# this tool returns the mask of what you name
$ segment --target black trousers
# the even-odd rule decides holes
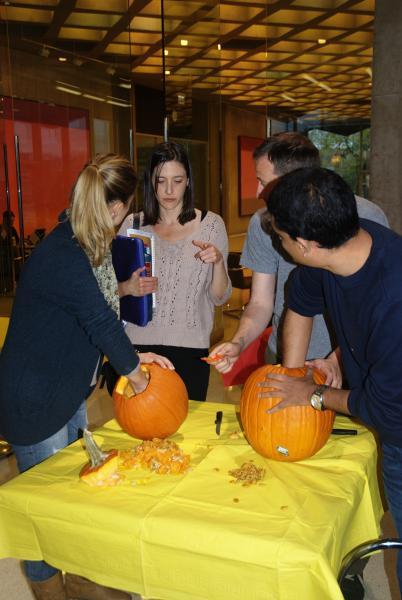
[[[203,349],[197,348],[189,348],[160,345],[135,345],[136,349],[140,352],[153,352],[166,357],[172,362],[175,367],[176,371],[185,383],[188,394],[190,400],[206,401],[210,372],[210,366],[200,358],[208,356],[208,348]]]
[[[159,345],[136,345],[135,348],[140,352],[153,352],[166,357],[172,362],[178,374],[183,380],[186,386],[189,398],[192,400],[205,401],[208,388],[210,372],[210,366],[200,358],[208,356],[208,348],[203,349],[195,348],[188,348]],[[108,361],[102,365],[101,374],[105,379],[108,391],[112,395],[113,390],[119,376]]]

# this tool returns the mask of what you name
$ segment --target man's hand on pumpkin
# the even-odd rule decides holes
[[[336,351],[333,351],[327,358],[317,359],[306,361],[305,365],[310,367],[314,367],[323,373],[326,377],[325,384],[338,389],[342,388],[342,374],[338,360]]]
[[[290,406],[305,405],[310,405],[310,398],[317,386],[312,377],[312,369],[309,368],[304,377],[292,377],[282,374],[268,374],[264,382],[258,383],[262,391],[258,394],[259,398],[280,398],[281,400],[272,408],[266,411],[269,415]]]

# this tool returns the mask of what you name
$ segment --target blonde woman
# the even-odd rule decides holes
[[[137,355],[119,320],[119,300],[116,281],[110,255],[110,245],[116,231],[130,210],[136,184],[136,175],[130,162],[118,155],[98,156],[84,167],[73,188],[69,209],[61,215],[59,224],[35,249],[21,273],[8,332],[0,358],[0,432],[12,444],[20,471],[28,469],[77,439],[79,430],[87,425],[85,401],[95,382],[103,354],[107,355],[116,371],[127,376],[138,393],[147,387],[147,381],[138,363],[155,361],[167,368],[174,368],[168,359],[153,354]],[[97,598],[101,587],[73,575],[67,575],[66,590],[60,573],[53,567],[43,562],[26,561],[25,571],[36,598],[61,600],[68,596],[76,598]],[[114,590],[105,590],[104,598],[129,599],[130,595]]]

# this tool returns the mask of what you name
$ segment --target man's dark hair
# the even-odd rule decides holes
[[[266,157],[274,166],[274,173],[279,176],[299,168],[306,167],[320,167],[320,162],[319,149],[303,134],[296,132],[282,132],[273,135],[268,138],[254,150],[253,155],[254,161],[262,157]]]
[[[359,222],[355,197],[353,192],[345,181],[337,174],[329,169],[317,168],[303,168],[291,172],[279,178],[266,200],[268,210],[275,220],[275,226],[286,233],[294,240],[298,237],[311,241],[317,242],[321,247],[330,249],[338,247],[357,234],[359,227]],[[263,227],[266,228],[269,217],[265,212],[262,218]]]

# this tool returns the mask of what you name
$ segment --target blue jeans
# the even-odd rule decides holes
[[[398,537],[402,539],[402,447],[399,447],[387,444],[382,444],[382,468],[385,491],[390,510],[398,533]],[[402,551],[398,551],[397,572],[400,589],[402,593]]]
[[[38,443],[26,446],[13,444],[13,448],[17,461],[18,467],[21,472],[25,471],[51,456],[61,449],[78,439],[79,430],[85,428],[87,424],[86,402],[84,401],[68,423],[57,432],[50,437]],[[43,581],[48,579],[57,573],[58,569],[54,568],[43,561],[24,561],[24,567],[26,575],[31,581]]]

